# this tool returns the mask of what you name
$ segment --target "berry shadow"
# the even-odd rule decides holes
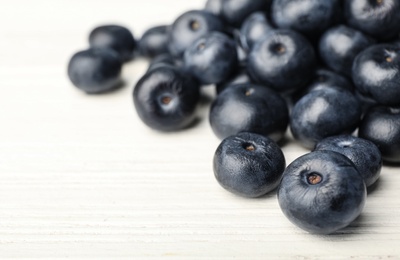
[[[369,195],[373,193],[381,188],[381,177],[382,179],[381,175],[378,180],[374,183],[368,187],[367,188],[367,195]]]
[[[275,188],[275,189],[271,191],[264,195],[257,197],[249,197],[241,196],[237,194],[230,192],[228,192],[230,196],[234,197],[234,198],[242,200],[255,201],[274,199],[278,198],[277,197],[277,192],[278,188]]]
[[[275,188],[275,189],[262,196],[256,198],[252,198],[258,200],[269,199],[273,198],[275,199],[277,198],[277,194],[278,188]]]
[[[192,130],[193,129],[197,126],[202,122],[204,118],[200,116],[196,116],[196,118],[189,124],[185,127],[183,128],[171,131],[158,131],[153,129],[149,129],[151,130],[161,134],[165,136],[171,134],[169,135],[174,135],[188,131]]]
[[[122,90],[126,88],[127,84],[128,85],[126,81],[122,80],[113,88],[105,91],[93,93],[90,92],[86,92],[87,95],[93,96],[97,96],[108,95],[117,94],[121,92],[122,92]]]
[[[188,126],[180,130],[174,132],[180,132],[187,131],[193,128],[194,128],[200,124],[204,119],[203,117],[197,116]]]
[[[372,227],[372,222],[367,220],[369,220],[369,219],[368,215],[364,214],[362,214],[354,220],[350,225],[331,234],[327,235],[315,235],[317,236],[330,241],[341,241],[345,238],[347,240],[352,238],[350,237],[356,237],[362,235],[367,232],[365,228],[371,229]]]
[[[383,166],[396,168],[400,167],[400,162],[388,162],[384,161],[383,164]]]

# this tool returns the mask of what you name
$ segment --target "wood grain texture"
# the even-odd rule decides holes
[[[16,258],[127,259],[155,258],[180,259],[272,259],[331,259],[342,258],[365,259],[400,259],[400,176],[398,168],[385,167],[377,187],[370,193],[362,216],[349,227],[332,236],[315,236],[302,231],[285,219],[279,208],[275,193],[258,199],[245,199],[230,194],[222,189],[214,179],[211,162],[215,150],[219,143],[208,125],[209,100],[203,103],[199,111],[199,121],[196,127],[177,133],[163,134],[150,130],[141,123],[134,111],[131,95],[133,86],[147,68],[146,60],[138,60],[125,65],[123,74],[127,86],[114,93],[93,96],[85,95],[72,86],[66,76],[66,65],[70,56],[76,51],[87,47],[87,34],[94,26],[110,22],[127,25],[138,38],[150,26],[172,22],[181,11],[203,7],[204,1],[164,0],[130,1],[19,0],[2,2],[0,13],[1,38],[0,45],[0,181],[0,259]],[[283,149],[288,163],[307,151],[290,141]],[[212,98],[212,88],[205,93]]]

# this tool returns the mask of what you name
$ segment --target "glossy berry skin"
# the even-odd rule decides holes
[[[378,44],[370,47],[360,53],[354,61],[352,69],[352,76],[355,86],[360,93],[365,96],[374,100],[379,104],[390,106],[400,106],[400,46],[388,44]]]
[[[278,201],[281,209],[285,216],[294,224],[302,229],[311,233],[320,234],[330,234],[347,226],[357,218],[361,213],[365,204],[367,192],[363,179],[356,169],[354,165],[348,158],[341,154],[330,151],[316,151],[300,157],[291,163],[284,172],[282,180],[278,190]]]
[[[253,13],[259,11],[265,11],[267,8],[269,0],[226,0],[222,2],[221,11],[221,17],[229,24],[235,27],[240,27],[246,18]]]
[[[233,30],[233,37],[235,41],[237,53],[238,59],[240,66],[245,67],[246,67],[248,54],[248,50],[245,49],[242,45],[240,38],[241,37],[240,30]]]
[[[316,143],[327,137],[342,134],[347,134],[353,132],[358,126],[361,116],[361,107],[357,98],[348,90],[336,88],[328,88],[323,90],[313,91],[301,98],[295,105],[292,110],[290,121],[290,128],[294,138],[302,145],[307,148],[313,149]]]
[[[235,42],[227,36],[218,32],[212,32],[197,40],[185,51],[184,60],[184,66],[186,71],[191,74],[204,85],[212,84],[216,84],[228,79],[235,71],[238,65],[238,61]]]
[[[221,92],[217,97],[212,104],[209,117],[211,126],[214,132],[218,138],[223,139],[229,136],[242,132],[251,132],[270,137],[273,141],[278,141],[283,137],[288,125],[288,109],[285,100],[274,91],[266,87],[252,84],[240,84],[228,86],[223,92]]]
[[[183,129],[187,127],[194,121],[196,109],[200,96],[198,84],[190,78],[185,76],[181,71],[171,66],[160,66],[149,71],[139,80],[134,89],[133,96],[135,108],[137,113],[143,122],[148,126],[153,129],[161,131],[175,131]]]
[[[397,0],[346,0],[344,3],[344,9],[347,22],[349,26],[362,31],[371,36],[378,39],[385,40],[394,39],[400,31],[400,2]]]
[[[372,108],[367,112],[362,121],[359,128],[359,137],[369,140],[376,144],[380,151],[382,155],[383,160],[387,162],[396,163],[400,163],[400,108],[393,108],[378,106]]]
[[[335,20],[336,15],[337,17],[339,5],[337,0],[322,1],[320,0],[274,0],[272,6],[272,20],[279,28],[295,30],[309,36],[313,36],[319,34],[331,26],[331,25]]]
[[[215,15],[219,16],[221,13],[223,2],[226,0],[207,0],[204,10],[205,10],[214,14]]]
[[[184,13],[175,20],[171,27],[168,34],[169,50],[172,55],[179,57],[181,57],[187,48],[193,44],[193,42],[202,37],[213,31],[224,32],[224,23],[220,18],[209,12],[200,10],[193,10]]]
[[[217,149],[214,156],[213,163],[213,168],[215,177],[221,186],[227,190],[233,193],[241,196],[254,198],[264,195],[273,190],[278,186],[285,168],[285,158],[280,148],[275,142],[268,138],[257,134],[244,132],[224,139]]]
[[[111,49],[103,49],[90,49],[78,52],[71,57],[68,66],[68,76],[72,83],[78,88],[89,94],[96,94],[110,91],[120,87],[122,83],[121,76],[122,61],[117,53]]]
[[[374,40],[361,32],[353,29],[344,25],[339,25],[328,30],[324,33],[319,42],[319,52],[320,56],[326,65],[331,69],[339,73],[341,73],[351,77],[353,61],[360,52],[373,44]]]
[[[241,45],[245,50],[250,51],[254,44],[259,40],[266,34],[275,29],[269,22],[264,12],[255,12],[248,17],[244,22],[241,27],[240,34],[240,39]]]
[[[265,85],[269,85],[277,91],[282,93],[287,92],[292,92],[305,86],[311,78],[316,64],[315,54],[312,46],[305,38],[298,33],[288,30],[275,30],[268,34],[262,39],[255,44],[248,57],[248,73],[254,81]]]
[[[375,183],[379,178],[382,166],[382,159],[381,154],[377,146],[373,143],[365,139],[349,135],[340,135],[326,138],[319,142],[315,147],[315,151],[321,150],[325,150],[337,152],[344,155],[352,161],[360,174],[362,176],[366,186],[368,187]]]
[[[155,26],[157,27],[152,27],[145,31],[138,43],[138,47],[140,54],[146,57],[153,58],[162,54],[169,53],[168,44],[168,32],[169,26]]]
[[[136,47],[136,42],[131,32],[126,28],[122,26],[116,25],[104,25],[96,28],[92,30],[89,36],[89,42],[91,48],[110,48],[116,51],[120,56],[123,61],[127,61],[131,59],[134,51]]]

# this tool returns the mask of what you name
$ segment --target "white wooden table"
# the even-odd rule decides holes
[[[3,0],[0,7],[0,211],[0,258],[49,258],[135,259],[142,258],[268,259],[277,258],[317,259],[352,257],[357,259],[378,258],[400,259],[400,168],[384,167],[378,187],[369,195],[363,215],[351,226],[332,236],[311,235],[293,226],[280,212],[275,193],[259,199],[245,199],[232,195],[221,188],[215,180],[212,171],[212,157],[219,142],[208,125],[208,104],[203,104],[199,115],[201,119],[196,127],[183,132],[164,134],[152,131],[142,124],[134,111],[131,94],[133,86],[147,68],[146,60],[138,60],[125,65],[123,75],[127,84],[122,90],[105,95],[89,96],[74,88],[66,77],[66,64],[74,52],[87,47],[87,35],[94,26],[109,23],[127,25],[138,38],[149,26],[171,23],[176,16],[185,10],[202,8],[204,0],[149,0],[145,1],[47,0]],[[306,152],[293,142],[283,147],[288,163]]]

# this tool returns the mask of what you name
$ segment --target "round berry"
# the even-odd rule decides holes
[[[274,91],[264,86],[249,84],[239,84],[229,86],[222,92],[217,97],[211,106],[210,114],[209,118],[212,129],[218,138],[223,139],[229,136],[237,134],[241,132],[251,132],[270,137],[273,141],[278,141],[282,139],[288,126],[289,114],[286,102],[281,96]]]
[[[105,25],[93,29],[89,36],[89,43],[92,48],[108,48],[112,49],[118,53],[123,61],[127,61],[131,59],[134,51],[136,47],[136,42],[131,32],[126,28],[122,26],[116,25]]]
[[[270,86],[279,92],[292,92],[305,86],[311,78],[316,64],[316,60],[314,50],[310,43],[300,34],[289,30],[276,30],[269,33],[263,38],[257,42],[251,51],[248,58],[248,73],[256,82]]]
[[[387,162],[396,163],[400,163],[400,108],[395,108],[379,106],[375,106],[370,109],[365,115],[360,125],[359,130],[359,137],[372,141],[379,149],[382,155],[383,160]]]
[[[111,49],[96,48],[98,49],[90,49],[78,52],[71,57],[68,66],[68,76],[72,83],[78,88],[89,94],[93,94],[107,92],[115,89],[122,85],[121,76],[122,63],[119,55]]]
[[[352,69],[352,78],[356,88],[361,94],[367,98],[371,98],[381,105],[390,106],[400,106],[400,46],[389,44],[378,44],[370,47],[361,52],[354,61]]]
[[[161,131],[176,131],[188,127],[194,121],[196,108],[199,100],[199,88],[198,84],[177,69],[171,66],[160,66],[149,71],[139,80],[134,89],[133,95],[135,108],[137,113],[143,122],[151,128]]]
[[[168,32],[169,26],[155,26],[157,27],[152,27],[145,31],[138,43],[138,47],[139,51],[142,55],[146,57],[153,58],[159,55],[169,53],[168,44]]]
[[[304,96],[293,107],[290,119],[290,128],[294,138],[302,144],[305,148],[313,149],[316,143],[327,137],[342,134],[352,133],[358,127],[361,116],[361,107],[357,98],[348,90],[337,88],[328,88],[321,90],[315,90]]]
[[[343,155],[332,151],[316,151],[311,153],[304,155],[292,162],[285,170],[278,192],[278,201],[281,209],[285,216],[295,225],[311,233],[322,234],[330,234],[347,226],[358,217],[361,213],[365,204],[367,192],[363,179],[351,161]]]
[[[213,32],[197,40],[185,51],[184,60],[184,66],[186,71],[191,74],[204,85],[213,84],[217,84],[229,78],[237,68],[238,64],[238,61],[235,42],[227,36],[218,32]]]
[[[340,26],[334,27],[326,31],[321,38],[319,44],[319,53],[321,58],[328,67],[337,72],[351,77],[353,61],[360,52],[370,46],[374,43],[373,39],[369,37],[361,32],[341,24]]]
[[[344,9],[347,22],[351,27],[362,31],[378,39],[387,40],[396,37],[400,30],[400,2],[397,0],[344,0]]]
[[[277,144],[270,139],[260,135],[252,133],[240,133],[240,134],[226,138],[221,143],[215,153],[213,163],[214,175],[222,187],[235,194],[246,197],[258,197],[266,194],[276,188],[279,184],[283,172],[285,168],[285,159],[281,150]]]

